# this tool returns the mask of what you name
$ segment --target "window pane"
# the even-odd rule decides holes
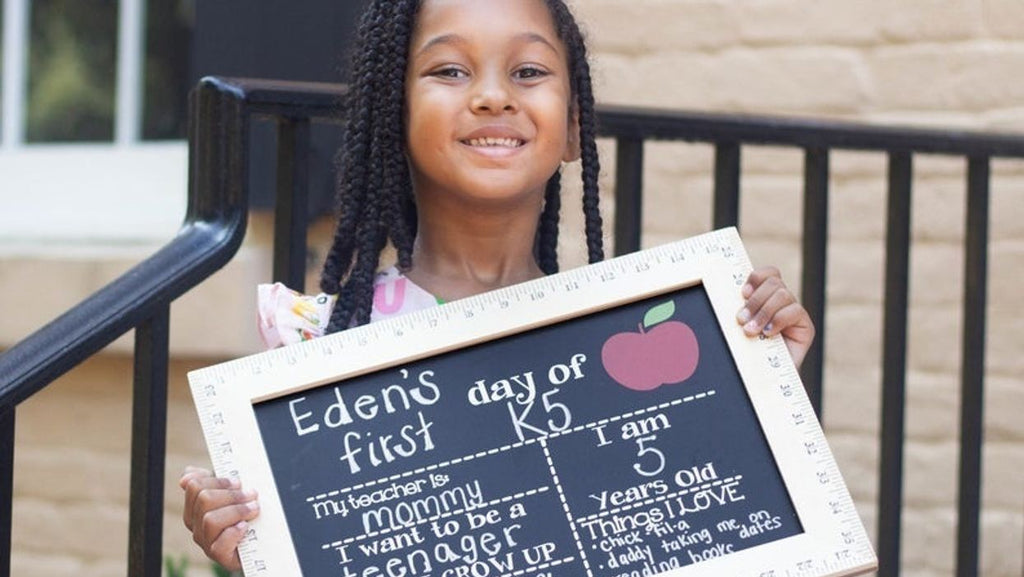
[[[27,131],[26,140],[32,142],[78,141],[108,141],[113,139],[118,11],[117,0],[34,0],[31,4],[31,26]]]
[[[187,131],[187,105],[191,43],[194,15],[194,0],[148,0],[147,7],[144,106],[142,137],[147,140],[172,139],[185,139]]]

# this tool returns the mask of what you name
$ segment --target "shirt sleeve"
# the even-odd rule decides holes
[[[336,297],[322,293],[317,295],[304,295],[288,288],[281,283],[257,285],[258,330],[266,348],[271,349],[313,339],[323,335],[330,320],[330,316]]]

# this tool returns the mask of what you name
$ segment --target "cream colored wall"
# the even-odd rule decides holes
[[[577,0],[575,6],[590,35],[599,102],[727,112],[832,117],[847,120],[1024,132],[1024,4],[1017,0],[869,0]],[[126,549],[131,366],[124,339],[25,404],[18,411],[14,518],[14,575],[123,576]],[[939,577],[953,574],[960,312],[964,203],[962,162],[924,156],[915,160],[910,330],[903,572],[909,577]],[[885,203],[884,156],[836,152],[832,161],[825,415],[828,436],[864,519],[873,533],[875,514]],[[998,162],[994,169],[991,228],[984,484],[982,528],[983,576],[1020,576],[1024,536],[1024,425],[1018,415],[1023,408],[1024,324],[1015,306],[1016,282],[1024,258],[1024,162]],[[172,308],[173,363],[168,437],[166,551],[200,558],[181,525],[177,475],[184,464],[208,462],[186,387],[186,370],[257,350],[253,327],[252,286],[269,277],[268,219],[256,217],[242,253],[227,269]],[[0,346],[8,346],[121,272],[155,247],[108,247],[101,250],[6,250],[0,253]],[[742,232],[755,262],[777,264],[794,285],[799,275],[801,153],[758,148],[743,150]],[[656,144],[647,149],[644,241],[647,246],[705,231],[710,225],[711,151],[704,146]],[[578,215],[567,207],[562,267],[580,264]],[[321,222],[312,246],[322,246],[327,225]],[[614,209],[609,195],[603,207],[610,224]],[[604,157],[610,165],[614,148],[604,142]],[[605,190],[610,192],[612,170],[604,171]]]

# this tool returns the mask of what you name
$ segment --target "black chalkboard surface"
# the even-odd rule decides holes
[[[842,575],[871,568],[875,558],[781,343],[743,338],[731,317],[739,306],[737,282],[749,267],[735,231],[728,230],[614,261],[415,316],[402,323],[386,323],[321,339],[317,346],[293,347],[194,373],[190,378],[218,474],[233,474],[260,490],[264,512],[241,549],[247,575],[496,577],[518,575],[616,577],[656,575]]]

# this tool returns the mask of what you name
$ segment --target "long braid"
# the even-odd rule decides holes
[[[557,255],[557,247],[559,228],[561,198],[560,193],[561,172],[557,170],[548,181],[546,186],[544,207],[539,222],[537,240],[537,257],[538,265],[545,274],[552,274],[557,273],[559,269]]]
[[[352,84],[346,99],[347,117],[343,145],[337,160],[338,218],[331,247],[327,255],[321,275],[320,287],[323,292],[330,294],[338,294],[342,279],[348,274],[354,250],[353,244],[355,227],[361,212],[359,208],[366,191],[367,161],[371,128],[370,107],[372,103],[372,75],[370,58],[366,55],[364,47],[369,46],[379,24],[379,20],[371,9],[363,15],[357,39],[358,57],[354,59]]]
[[[332,246],[328,254],[321,277],[321,291],[339,296],[327,328],[328,333],[369,322],[373,296],[373,285],[382,250],[390,239],[398,249],[400,265],[410,266],[415,223],[409,217],[412,204],[410,179],[404,151],[403,114],[406,64],[413,20],[419,4],[418,0],[376,0],[368,7],[360,26],[356,49],[345,139],[338,172],[338,199],[339,217]]]
[[[594,110],[594,101],[589,80],[589,69],[581,71],[587,78],[587,82],[583,83],[579,94],[582,174],[584,192],[583,197],[586,236],[590,264],[604,260],[603,241],[603,223],[599,208],[599,183],[600,163],[596,143],[596,126]]]
[[[404,100],[405,90],[404,80],[408,63],[408,45],[412,35],[414,14],[408,9],[396,4],[394,26],[396,39],[404,44],[404,48],[396,51],[394,57],[390,59],[388,73],[391,80],[390,89],[398,92],[385,100],[385,105],[382,111],[385,139],[384,161],[387,165],[384,186],[390,193],[386,195],[382,215],[398,254],[398,264],[404,271],[412,267],[411,256],[415,234],[415,221],[410,222],[409,215],[415,215],[415,207],[412,197],[412,185],[405,150]],[[395,82],[399,78],[403,81]]]
[[[584,38],[574,17],[562,0],[546,0],[560,38],[567,48],[569,58],[571,91],[575,96],[579,123],[583,189],[583,209],[585,217],[585,233],[588,250],[588,259],[591,264],[604,259],[603,242],[603,224],[599,208],[599,181],[600,165],[596,142],[596,118],[592,82]]]

